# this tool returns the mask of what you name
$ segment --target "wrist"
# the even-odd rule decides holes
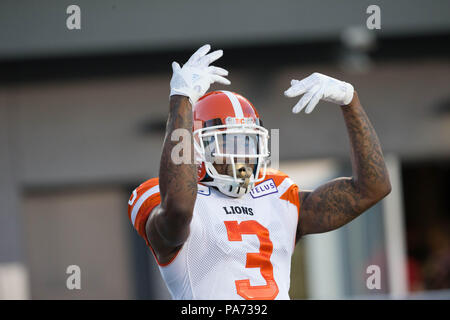
[[[175,105],[178,106],[186,106],[190,108],[192,108],[193,105],[191,99],[187,96],[180,94],[174,94],[169,97],[170,107],[171,105],[171,107]]]
[[[351,107],[356,105],[359,104],[359,100],[358,95],[356,90],[354,90],[353,93],[353,95],[349,103],[341,105],[341,107]]]
[[[174,96],[178,96],[182,97],[187,98],[192,106],[193,106],[195,102],[192,97],[193,96],[186,91],[188,90],[183,90],[171,89],[170,93],[169,98],[171,98]]]
[[[342,109],[357,107],[355,106],[360,105],[358,94],[355,89],[354,93],[353,91],[353,96],[351,101],[347,104],[341,105],[341,108],[344,108]]]
[[[342,81],[341,84],[342,85],[341,90],[342,90],[344,95],[341,103],[343,104],[341,105],[346,105],[350,104],[353,99],[355,90],[354,91],[354,87],[349,83]]]

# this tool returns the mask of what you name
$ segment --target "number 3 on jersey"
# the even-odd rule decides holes
[[[242,241],[242,234],[253,234],[257,236],[260,243],[259,253],[247,253],[246,268],[260,268],[261,275],[266,281],[267,285],[251,286],[249,279],[235,281],[237,292],[239,295],[248,300],[270,300],[275,299],[279,291],[273,275],[273,267],[270,261],[270,259],[273,249],[273,245],[269,237],[269,230],[254,220],[249,220],[239,223],[236,221],[224,221],[225,224],[229,241]]]

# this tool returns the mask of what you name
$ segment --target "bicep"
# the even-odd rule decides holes
[[[344,225],[352,220],[367,209],[373,204],[369,200],[362,196],[352,178],[338,178],[322,185],[312,191],[299,191],[300,204],[298,232],[299,236],[316,233],[321,233],[334,230]]]

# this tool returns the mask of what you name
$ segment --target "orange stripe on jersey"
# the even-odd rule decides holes
[[[257,185],[261,183],[270,179],[273,179],[277,187],[283,182],[285,178],[288,178],[288,175],[278,170],[267,168],[266,173],[264,180],[256,184]],[[260,171],[259,177],[261,177],[262,173]]]
[[[131,222],[136,229],[139,234],[148,242],[146,237],[145,226],[147,220],[150,213],[161,201],[158,184],[159,180],[158,178],[153,178],[143,183],[134,190],[132,194],[128,203],[128,216]]]
[[[299,215],[300,207],[300,203],[299,198],[298,187],[296,184],[292,184],[280,198],[281,199],[286,200],[293,204],[297,207],[297,211]]]
[[[135,221],[134,226],[139,234],[145,239],[147,240],[145,227],[149,216],[152,210],[161,202],[160,193],[158,192],[146,200],[141,207]]]
[[[160,263],[155,252],[151,246],[146,234],[146,223],[150,214],[155,207],[160,204],[161,200],[159,189],[159,178],[153,178],[143,183],[134,190],[128,203],[128,215],[132,224],[133,224],[139,235],[143,238],[150,249],[158,265],[163,267],[169,265],[177,256],[180,250],[176,254],[171,260],[166,263]]]
[[[257,185],[261,183],[270,179],[274,179],[273,180],[278,188],[281,185],[285,179],[290,177],[288,175],[278,170],[270,168],[267,168],[266,173],[265,179],[262,181],[256,184]],[[298,187],[296,184],[292,184],[283,194],[280,198],[281,199],[286,200],[293,204],[297,207],[299,213],[300,205],[300,204],[298,192]],[[260,178],[262,174],[260,171]]]

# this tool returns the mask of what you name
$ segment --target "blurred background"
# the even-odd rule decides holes
[[[224,57],[215,64],[229,70],[232,84],[225,89],[240,93],[256,105],[267,129],[279,129],[280,169],[288,173],[302,189],[312,188],[332,178],[351,174],[348,138],[339,108],[323,101],[312,115],[292,115],[291,108],[297,100],[284,98],[283,93],[293,78],[300,79],[316,71],[353,83],[380,139],[389,169],[393,188],[389,196],[345,227],[326,234],[307,236],[300,240],[293,257],[290,296],[294,299],[450,298],[450,207],[448,198],[450,176],[450,1],[332,1],[249,0],[245,1],[161,1],[127,0],[27,1],[1,0],[0,5],[0,299],[170,299],[151,254],[128,220],[127,201],[133,189],[142,182],[157,175],[167,112],[172,60],[184,63],[199,46],[209,42],[214,49],[224,49]],[[81,269],[81,290],[67,290],[67,268],[75,264]],[[81,12],[80,29],[67,29],[68,5],[77,4]],[[367,282],[372,273],[370,266],[379,266],[380,288],[368,289]],[[379,9],[379,29],[369,29],[375,16],[367,7],[376,4]]]

